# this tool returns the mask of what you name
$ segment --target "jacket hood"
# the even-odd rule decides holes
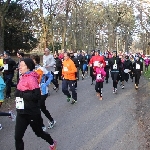
[[[30,72],[26,73],[23,75],[21,76],[28,77],[32,77],[37,78],[37,81],[40,77],[40,75],[34,71],[28,71]]]
[[[39,76],[35,71],[31,71],[29,72],[24,74],[23,76],[27,77],[31,76],[37,78],[38,80]]]
[[[32,71],[27,73],[23,75],[22,75],[17,86],[17,89],[21,91],[32,90],[38,88],[39,88],[38,78],[39,76],[36,72]]]

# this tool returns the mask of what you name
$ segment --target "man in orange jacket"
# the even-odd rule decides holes
[[[76,78],[75,74],[77,71],[77,69],[74,63],[70,58],[70,53],[64,53],[64,58],[62,72],[63,81],[62,82],[62,92],[65,93],[63,94],[67,96],[67,99],[68,103],[71,99],[72,96],[72,105],[73,104],[77,102],[77,94],[75,88],[75,84]],[[70,93],[68,89],[68,85],[70,88],[71,93],[72,91],[72,95]]]

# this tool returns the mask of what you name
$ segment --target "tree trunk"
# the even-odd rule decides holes
[[[3,19],[4,19],[2,15],[0,13],[0,53],[3,53],[4,49],[4,24]]]
[[[67,0],[66,7],[66,11],[65,18],[65,22],[62,35],[62,49],[66,49],[66,35],[68,23],[67,21],[68,19],[69,7],[69,3]]]

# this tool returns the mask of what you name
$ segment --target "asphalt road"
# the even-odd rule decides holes
[[[46,105],[52,116],[57,122],[53,129],[47,129],[47,132],[50,133],[53,139],[57,140],[57,150],[137,150],[140,146],[139,134],[141,134],[139,131],[138,124],[135,111],[136,109],[136,103],[135,96],[137,92],[134,88],[134,84],[130,80],[129,83],[125,83],[125,89],[121,89],[121,85],[118,85],[118,93],[113,95],[112,88],[112,82],[110,78],[108,84],[104,83],[103,94],[103,100],[101,101],[97,98],[96,93],[94,89],[95,85],[91,85],[91,77],[84,78],[86,79],[78,81],[78,87],[77,91],[78,95],[78,102],[73,105],[66,101],[66,96],[64,96],[61,90],[61,85],[60,89],[57,93],[51,88],[51,95],[47,98]],[[3,128],[0,132],[0,150],[15,150],[14,131],[15,126],[15,122],[13,122],[7,117],[0,117],[0,122],[3,126]],[[40,138],[37,137],[29,126],[24,135],[25,150],[48,150],[49,144]],[[47,118],[43,115],[45,125],[48,125]]]

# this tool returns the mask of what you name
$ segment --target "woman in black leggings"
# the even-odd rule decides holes
[[[16,150],[24,150],[24,146],[23,137],[28,125],[30,125],[32,129],[38,137],[40,137],[50,144],[50,150],[55,150],[56,148],[56,142],[51,138],[50,134],[47,133],[42,130],[41,125],[41,112],[38,103],[41,97],[41,92],[39,87],[38,78],[39,77],[37,73],[32,70],[35,68],[35,65],[32,59],[28,58],[26,58],[20,61],[19,70],[22,75],[21,76],[19,82],[17,86],[17,89],[15,94],[16,98],[16,105],[17,113],[15,131],[15,142]]]

